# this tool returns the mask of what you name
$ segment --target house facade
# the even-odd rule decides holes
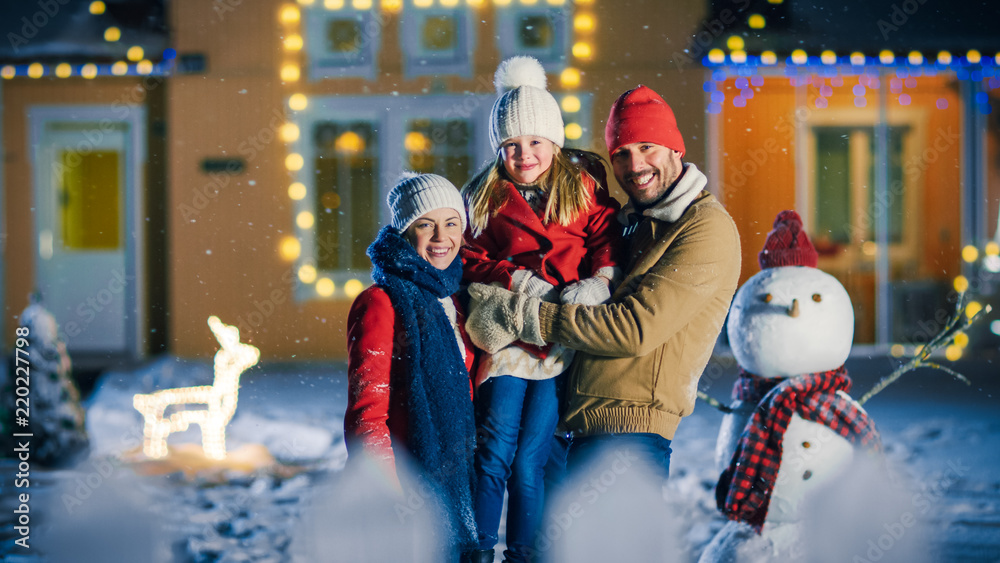
[[[43,49],[30,53],[0,52],[4,152],[3,197],[8,236],[4,254],[4,339],[11,342],[17,314],[38,289],[59,320],[71,352],[82,355],[136,357],[166,351],[186,357],[208,357],[215,349],[204,319],[213,314],[241,329],[241,338],[260,348],[264,361],[346,358],[346,318],[352,299],[371,282],[365,249],[388,218],[385,196],[402,170],[437,172],[460,186],[489,159],[488,116],[495,97],[491,76],[500,60],[518,53],[538,57],[548,72],[549,88],[562,107],[568,145],[604,152],[603,123],[613,100],[622,92],[643,82],[668,98],[690,143],[689,158],[699,163],[704,157],[704,121],[700,65],[671,61],[706,15],[704,2],[557,0],[307,0],[296,1],[174,0],[163,5],[164,24],[141,70],[128,56],[131,29],[120,24],[119,47],[70,60],[69,74],[55,69],[69,54]],[[91,14],[92,1],[77,6],[102,34],[113,10],[134,2],[121,1]],[[104,124],[103,144],[63,150]],[[72,213],[73,189],[97,202]],[[133,104],[117,98],[131,91],[143,93]],[[88,63],[98,68],[91,79],[81,74]],[[82,129],[69,138],[59,137],[66,128]],[[127,65],[123,75],[113,71],[119,61]],[[119,262],[100,262],[115,251]],[[118,334],[116,342],[93,340]]]

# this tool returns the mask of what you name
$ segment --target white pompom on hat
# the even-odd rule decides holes
[[[458,189],[447,179],[437,174],[419,174],[411,172],[403,172],[387,196],[387,203],[392,213],[391,224],[401,234],[415,221],[428,212],[441,208],[455,209],[460,215],[463,233],[467,226],[467,221],[464,201]]]
[[[541,64],[534,58],[525,56],[514,56],[500,63],[495,73],[494,82],[499,97],[492,107],[489,132],[491,145],[496,153],[504,141],[511,138],[528,135],[542,137],[551,141],[561,148],[565,142],[564,126],[559,105],[553,96],[546,90],[547,82],[545,71]]]

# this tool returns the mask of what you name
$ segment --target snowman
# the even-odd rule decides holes
[[[875,452],[880,451],[880,437],[864,410],[847,393],[851,383],[843,366],[852,346],[854,321],[852,304],[845,288],[833,277],[817,269],[817,255],[795,210],[780,212],[759,256],[760,270],[737,291],[730,311],[727,330],[732,350],[741,370],[733,391],[732,412],[724,417],[716,447],[716,464],[722,474],[716,491],[719,508],[730,520],[703,551],[701,562],[771,560],[775,558],[797,558],[802,552],[798,541],[800,509],[811,492],[833,479],[851,463],[857,446]]]

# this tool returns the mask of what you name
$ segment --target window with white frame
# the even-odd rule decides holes
[[[491,155],[487,131],[488,118],[494,95],[465,95],[415,96],[326,97],[311,100],[308,108],[300,113],[298,127],[305,133],[290,145],[290,150],[302,155],[304,164],[293,181],[302,186],[294,204],[301,250],[298,265],[298,299],[310,299],[318,297],[353,298],[370,280],[370,262],[365,252],[382,226],[388,223],[390,215],[384,199],[402,171],[431,172],[442,175],[460,188]]]
[[[400,22],[400,32],[406,77],[426,75],[451,74],[471,77],[472,67],[471,57],[475,47],[475,41],[470,10],[463,6],[450,8],[417,6],[412,0],[408,0]]]
[[[497,28],[497,46],[503,59],[516,55],[527,55],[538,59],[548,71],[558,70],[566,66],[570,43],[569,21],[571,9],[560,6],[540,6],[530,7],[521,6],[498,11]]]
[[[382,25],[381,16],[374,10],[356,10],[345,7],[339,10],[329,10],[317,7],[307,11],[305,30],[309,72],[312,79],[357,76],[374,78]]]
[[[813,127],[811,131],[814,154],[812,207],[814,240],[821,252],[828,255],[853,254],[855,259],[870,259],[875,255],[876,225],[885,221],[889,237],[890,253],[898,259],[914,254],[917,237],[916,212],[917,198],[913,186],[907,187],[903,167],[907,143],[912,132],[910,127],[902,125],[888,127],[888,190],[884,197],[876,196],[875,125],[830,125]]]

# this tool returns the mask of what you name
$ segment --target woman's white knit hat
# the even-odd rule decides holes
[[[542,137],[551,141],[561,148],[565,141],[564,126],[559,105],[555,99],[546,89],[547,81],[545,71],[541,64],[534,58],[525,56],[516,56],[503,61],[496,70],[494,82],[499,97],[492,107],[489,132],[493,152],[497,152],[504,141],[514,137],[529,135]]]
[[[404,172],[387,196],[387,202],[392,214],[391,225],[402,234],[412,223],[428,212],[441,208],[451,208],[457,211],[461,219],[462,231],[466,230],[467,222],[464,200],[458,190],[447,178],[434,174],[419,174],[411,172]]]

